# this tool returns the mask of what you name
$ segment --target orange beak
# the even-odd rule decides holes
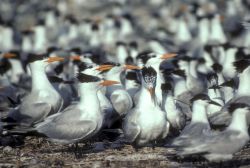
[[[96,68],[96,70],[101,71],[109,70],[113,68],[115,66],[111,65],[100,65],[100,66]]]
[[[77,61],[81,61],[81,56],[77,55],[75,56],[71,56],[70,59],[73,60]]]
[[[172,53],[168,53],[164,54],[159,58],[164,59],[169,59],[174,57],[178,54]]]
[[[56,56],[54,57],[50,57],[46,60],[45,61],[49,63],[60,61],[63,61],[64,59],[64,58]]]
[[[119,82],[110,80],[105,80],[99,84],[103,86],[108,86],[116,84],[119,84]]]
[[[12,58],[16,57],[16,54],[12,53],[6,53],[2,56],[5,58]]]
[[[126,70],[129,69],[133,70],[138,69],[136,70],[142,69],[138,66],[132,65],[125,65],[125,68]]]

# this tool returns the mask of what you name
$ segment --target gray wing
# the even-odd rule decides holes
[[[227,102],[219,112],[213,114],[209,119],[211,123],[211,124],[216,125],[229,125],[231,121],[232,117],[228,112],[228,107],[233,103],[242,103],[250,105],[250,97],[248,96],[242,96],[240,97],[236,97]]]
[[[132,108],[133,104],[132,100],[128,93],[126,91],[122,90],[119,90],[115,91],[115,93],[111,95],[110,100],[113,106],[113,107],[119,114],[121,116],[125,115],[128,111],[128,110]]]
[[[140,133],[140,128],[138,124],[137,126],[137,124],[133,122],[128,122],[130,123],[126,123],[123,128],[124,133],[126,141],[130,142],[134,142]]]
[[[130,111],[124,120],[123,129],[124,134],[126,141],[130,142],[134,142],[140,133],[140,127],[136,122],[137,117],[138,117],[137,113],[133,110],[134,111]]]
[[[51,139],[57,141],[57,140],[60,141],[60,140],[64,141],[68,141],[69,143],[86,138],[87,138],[93,133],[96,128],[96,124],[92,121],[88,120],[83,120],[85,121],[68,122],[60,123],[51,122],[38,128],[38,132],[44,134]]]
[[[184,149],[181,153],[183,154],[181,155],[186,155],[202,153],[211,153],[228,154],[232,154],[240,150],[248,141],[248,139],[242,137],[240,138],[238,137],[240,133],[236,131],[224,131],[226,132],[216,133],[214,134],[216,135],[211,134],[207,136],[203,135],[201,137],[196,143]]]
[[[21,123],[29,125],[32,124],[42,121],[48,114],[51,110],[52,108],[50,104],[38,102],[37,103],[27,104],[23,104],[19,107],[20,108],[9,113],[8,117],[12,118],[18,122]]]
[[[175,138],[172,143],[172,145],[177,146],[186,146],[191,145],[196,138],[200,138],[200,137],[204,131],[206,131],[211,130],[209,125],[208,124],[200,123],[196,123],[194,124],[190,124],[185,127],[181,133],[179,137]]]
[[[70,143],[72,141],[76,141],[84,138],[88,138],[96,129],[97,125],[94,121],[88,120],[81,120],[79,121],[80,116],[79,109],[75,109],[74,111],[70,110],[62,113],[58,113],[54,115],[47,120],[43,123],[39,124],[36,128],[38,132],[45,134],[47,136],[52,139],[59,140],[57,141],[63,140],[67,141]]]

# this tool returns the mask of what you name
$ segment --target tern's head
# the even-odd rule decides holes
[[[235,113],[240,114],[248,114],[246,113],[250,112],[250,106],[248,104],[242,103],[232,103],[228,108],[229,113],[231,114]]]
[[[82,73],[90,75],[97,76],[101,78],[102,78],[102,73],[101,75],[99,70],[98,72],[98,66],[97,66],[94,64],[90,64],[85,62],[81,62],[78,66],[78,70],[81,74]]]
[[[108,62],[104,63],[98,67],[97,68],[98,71],[105,72],[108,74],[106,75],[112,75],[119,74],[125,70],[129,69],[133,70],[138,69],[140,69],[140,67],[132,65],[123,65],[118,63],[112,62]]]
[[[136,59],[138,60],[136,61],[143,62],[141,63],[146,64],[150,66],[151,65],[155,64],[159,64],[163,61],[174,57],[178,54],[170,53],[161,53],[163,54],[155,53],[150,51],[147,51],[143,52],[139,54],[138,55]]]
[[[192,104],[197,103],[198,103],[202,105],[206,106],[210,104],[215,104],[213,105],[221,106],[220,104],[210,99],[208,95],[204,94],[197,94],[199,95],[195,95],[190,101]]]
[[[172,84],[169,82],[165,82],[167,83],[163,83],[161,86],[162,93],[169,93],[170,91],[170,94],[173,90]]]
[[[150,67],[144,67],[141,69],[141,73],[142,79],[141,78],[142,84],[143,88],[144,87],[148,90],[150,94],[152,99],[154,99],[155,95],[155,90],[157,77],[157,73],[153,67],[149,66]]]
[[[120,83],[119,82],[110,80],[103,80],[103,79],[93,75],[89,75],[84,73],[79,73],[77,76],[78,82],[79,80],[80,85],[84,86],[88,86],[89,89],[96,89],[96,90],[100,89],[104,86],[108,86],[116,84]]]
[[[235,69],[238,73],[242,73],[243,72],[247,69],[248,69],[248,68],[250,64],[250,60],[248,59],[240,59],[242,60],[235,61],[233,64],[235,68]]]
[[[47,58],[47,54],[35,54],[31,53],[33,54],[29,54],[26,61],[27,61],[27,64],[32,64],[34,63],[42,65],[45,67],[50,64],[54,62],[62,61],[65,59],[63,58],[58,56],[48,57]]]

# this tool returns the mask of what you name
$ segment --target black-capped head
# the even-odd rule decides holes
[[[38,61],[40,61],[46,58],[46,54],[41,54],[29,53],[27,57],[27,61],[26,59],[27,64],[32,63]]]
[[[235,79],[230,79],[232,80],[226,81],[223,83],[219,85],[222,87],[230,87],[234,89],[238,88],[237,87],[237,83],[233,80]]]
[[[52,83],[61,83],[65,81],[61,78],[57,76],[48,76],[49,81]]]
[[[223,50],[228,50],[230,48],[234,46],[229,42],[225,42],[227,43],[222,44],[222,47],[225,49]]]
[[[21,31],[22,35],[27,36],[29,36],[33,35],[34,31],[30,30],[25,30]]]
[[[4,75],[6,72],[12,68],[11,64],[8,59],[4,58],[3,57],[0,61],[0,75]]]
[[[134,62],[133,57],[129,56],[125,59],[125,63],[130,65],[134,64]]]
[[[242,103],[231,103],[229,107],[228,106],[228,110],[230,114],[234,113],[237,109],[246,109],[244,110],[250,111],[250,108],[248,104]]]
[[[59,50],[61,49],[55,46],[52,46],[47,48],[47,53],[50,54]]]
[[[218,63],[214,63],[212,66],[212,69],[217,73],[218,73],[222,72],[223,68],[223,66],[222,65]]]
[[[137,60],[141,60],[143,64],[146,64],[149,59],[153,57],[156,57],[156,54],[149,50],[145,51],[144,51],[138,54],[136,58]]]
[[[218,106],[222,106],[220,104],[210,99],[208,95],[206,94],[200,93],[202,94],[198,94],[193,97],[190,101],[192,104],[196,101],[199,101],[205,105],[212,104]]]
[[[172,74],[175,75],[179,76],[180,77],[186,78],[186,75],[185,70],[177,69],[173,71]]]
[[[233,64],[235,68],[235,69],[238,73],[242,73],[247,67],[248,69],[249,64],[250,66],[250,61],[247,59],[240,59],[242,60],[235,61]]]
[[[171,91],[172,91],[173,88],[171,83],[170,82],[166,82],[166,83],[161,84],[161,89],[163,93],[165,93]]]
[[[78,73],[77,78],[79,82],[84,83],[98,82],[102,80],[99,78],[100,77],[85,74],[83,73]]]
[[[99,29],[99,25],[97,23],[93,23],[91,27],[92,30],[94,31],[98,31]]]
[[[92,68],[93,68],[93,65],[88,64],[84,62],[80,62],[78,65],[78,69],[80,73],[81,72],[87,69]]]
[[[238,47],[237,49],[237,53],[236,51],[235,56],[236,60],[238,60],[245,59],[247,56],[244,50],[246,49],[243,47]]]
[[[77,55],[81,55],[82,53],[82,52],[81,48],[77,47],[73,48],[71,48],[70,51],[70,53]]]
[[[121,41],[117,41],[116,44],[117,48],[118,46],[122,46],[126,47],[127,45],[125,42]]]
[[[45,23],[44,19],[38,19],[37,22],[37,24],[35,25],[40,26],[44,26],[45,24]]]
[[[137,81],[138,80],[137,73],[134,71],[129,71],[126,73],[126,77],[124,77],[128,80],[132,80]]]
[[[134,48],[138,48],[138,45],[136,41],[132,41],[129,43],[129,47]]]
[[[121,64],[119,63],[114,62],[110,61],[106,62],[105,62],[100,65],[110,65],[117,66],[121,66]]]
[[[209,52],[207,53],[212,53],[213,46],[208,44],[204,46],[204,51]]]
[[[145,83],[149,86],[153,88],[156,86],[157,73],[153,67],[149,66],[150,67],[143,67],[141,70],[142,76]]]
[[[192,103],[199,100],[208,101],[210,101],[210,99],[208,95],[206,94],[200,93],[202,94],[198,94],[193,97],[190,101]]]

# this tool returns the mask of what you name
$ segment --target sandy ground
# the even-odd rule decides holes
[[[89,144],[80,143],[77,152],[74,146],[53,144],[49,142],[44,138],[41,138],[28,136],[26,137],[2,137],[1,140],[2,145],[8,142],[9,146],[0,146],[0,167],[75,167],[93,167],[97,168],[108,167],[116,168],[127,167],[152,167],[156,168],[161,167],[168,167],[172,168],[183,167],[246,167],[250,167],[250,144],[241,151],[236,154],[233,160],[227,162],[217,163],[209,163],[200,158],[193,158],[183,159],[179,158],[174,155],[174,150],[172,149],[160,146],[153,149],[152,147],[146,147],[136,150],[130,145],[126,145],[122,144],[117,141],[112,142],[105,138],[101,140],[87,143]]]

